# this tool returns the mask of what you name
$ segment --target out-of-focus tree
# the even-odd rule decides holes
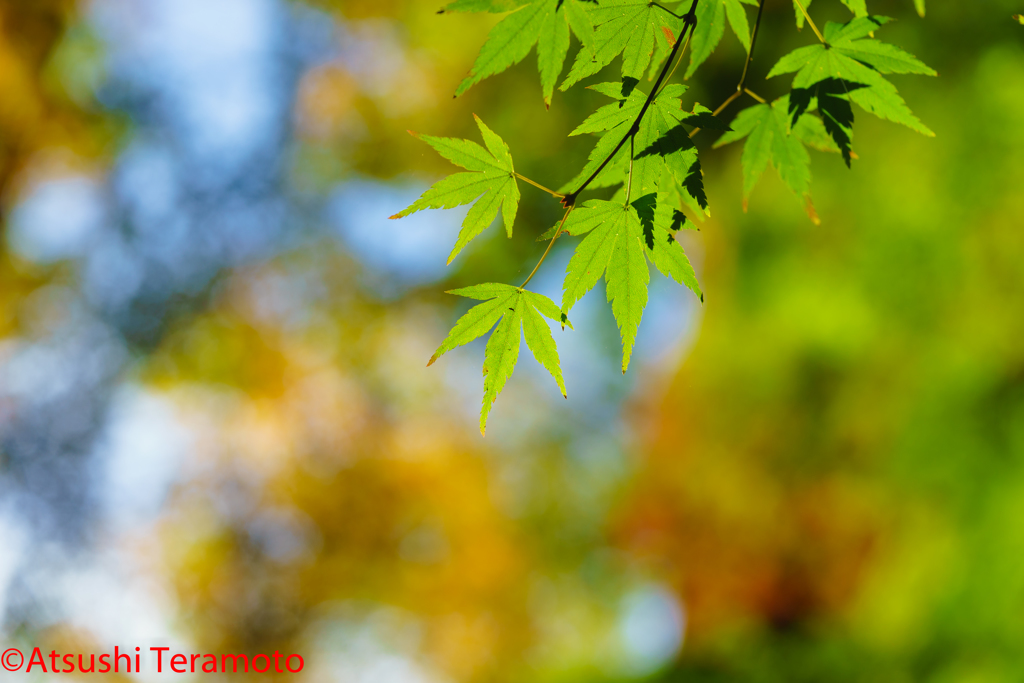
[[[962,7],[933,6],[917,40],[927,47],[936,35],[961,34],[968,49],[945,55],[935,52],[947,95],[923,95],[939,136],[932,146],[871,130],[875,137],[851,177],[832,172],[824,180],[830,194],[822,229],[805,229],[780,205],[748,217],[725,210],[705,232],[712,303],[707,309],[699,341],[662,402],[645,404],[641,424],[649,428],[644,466],[634,482],[615,532],[621,543],[676,585],[688,607],[688,650],[666,680],[953,680],[969,674],[1003,680],[1021,669],[1021,650],[1008,644],[1020,635],[1019,609],[1024,595],[1020,574],[1009,570],[1019,556],[1024,414],[1022,320],[1024,305],[1024,236],[1015,226],[1023,140],[1016,122],[1024,93],[1024,57],[1018,40]],[[972,103],[969,116],[947,105],[953,99]]]
[[[577,656],[565,651],[544,652],[545,640],[571,642],[583,634],[546,634],[555,604],[549,585],[573,550],[548,547],[533,528],[551,518],[551,509],[533,509],[532,497],[546,507],[567,496],[556,491],[528,494],[526,502],[511,499],[516,489],[496,479],[496,453],[485,451],[466,423],[442,400],[443,388],[432,381],[410,387],[405,379],[430,347],[427,339],[398,334],[425,313],[417,306],[393,306],[388,310],[352,295],[344,260],[306,254],[236,275],[213,310],[173,333],[148,366],[147,382],[166,389],[199,439],[187,470],[188,485],[177,492],[162,532],[162,565],[172,576],[187,621],[198,642],[213,650],[251,652],[286,650],[309,653],[312,668],[327,675],[331,667],[352,671],[361,656],[347,651],[358,638],[336,642],[334,656],[322,643],[335,631],[386,618],[377,646],[417,660],[429,670],[456,680],[509,680],[550,675],[549,667]],[[267,283],[327,272],[326,288],[296,326],[287,322],[294,309],[265,315]],[[568,609],[590,611],[590,618],[569,623],[606,641],[616,609],[584,593],[560,599]],[[581,643],[590,664],[599,648],[614,663],[618,645]],[[551,466],[561,456],[551,449],[542,456],[553,483],[566,477]],[[614,572],[595,566],[593,580],[613,580]]]
[[[35,182],[33,175],[60,173],[67,163],[80,164],[105,153],[103,126],[99,119],[73,99],[55,74],[54,61],[58,47],[77,15],[74,0],[42,0],[30,2],[8,0],[0,4],[0,117],[0,210],[5,219],[21,186]],[[0,248],[0,338],[9,334],[16,322],[18,302],[40,283],[41,273],[30,273],[26,268],[13,269],[7,251]],[[0,235],[7,223],[0,220]]]
[[[65,147],[83,156],[93,156],[103,150],[96,140],[87,115],[48,70],[55,55],[55,50],[75,16],[76,3],[72,0],[40,0],[36,2],[21,2],[9,0],[0,4],[0,86],[5,94],[0,109],[0,193],[9,197],[11,180],[37,152],[44,149]]]

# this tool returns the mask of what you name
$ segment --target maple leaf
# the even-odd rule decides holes
[[[430,145],[445,158],[468,171],[451,175],[437,182],[409,207],[389,218],[397,219],[426,208],[445,209],[476,202],[467,214],[456,243],[448,259],[449,264],[467,244],[489,226],[497,214],[501,212],[508,237],[512,236],[513,225],[520,198],[513,162],[507,145],[478,118],[474,115],[486,147],[465,139],[443,138],[413,134]]]
[[[682,247],[676,239],[676,233],[688,224],[685,215],[673,208],[669,211],[659,210],[668,204],[653,194],[649,194],[633,202],[643,230],[643,241],[648,258],[662,274],[687,287],[703,301],[703,295],[695,273]]]
[[[593,44],[589,47],[585,45],[578,53],[568,75],[559,87],[563,91],[584,78],[594,75],[620,55],[622,59],[621,71],[623,78],[639,80],[651,62],[655,51],[657,36],[665,40],[664,29],[674,36],[679,34],[683,21],[666,7],[646,0],[603,0],[589,11],[595,27]]]
[[[721,130],[729,128],[705,107],[696,104],[692,112],[683,111],[680,97],[687,89],[685,85],[673,84],[664,88],[654,99],[640,123],[633,142],[633,187],[640,196],[653,192],[672,193],[696,211],[710,215],[697,150],[690,138],[688,128],[701,127]],[[620,83],[595,84],[589,88],[617,100],[600,108],[571,132],[571,136],[593,133],[601,135],[586,165],[574,179],[562,187],[567,192],[577,187],[598,168],[628,132],[642,109],[648,96],[635,88],[635,81],[629,80]],[[628,144],[623,146],[589,186],[593,188],[610,187],[625,183],[628,175],[630,148]]]
[[[793,6],[795,14],[797,28],[802,30],[805,24],[805,17],[803,11],[801,11],[799,4],[797,0],[793,0]],[[804,9],[808,9],[814,0],[802,0],[803,2]]]
[[[673,235],[686,221],[682,213],[670,213],[666,222],[656,210],[656,200],[653,192],[630,204],[617,201],[590,200],[570,214],[564,229],[571,235],[584,235],[567,266],[563,289],[562,312],[566,313],[604,277],[607,297],[618,326],[623,346],[622,373],[628,369],[639,325],[648,300],[649,269],[644,254],[665,275],[688,287],[703,299],[695,274],[682,248]]]
[[[530,2],[517,2],[485,0],[460,0],[447,6],[444,11],[481,11],[498,12],[515,10],[492,28],[469,74],[459,85],[455,93],[458,97],[475,84],[510,67],[525,58],[533,47],[537,45],[538,67],[545,104],[550,105],[555,83],[563,67],[570,43],[570,31],[575,34],[583,45],[582,52],[589,53],[594,37],[594,32],[586,2],[579,0],[534,0]]]
[[[757,0],[705,0],[697,5],[697,21],[691,41],[690,63],[684,78],[689,79],[700,65],[704,63],[717,47],[723,35],[726,19],[746,51],[750,51],[751,41],[750,28],[745,11],[741,2],[749,5],[758,6]]]
[[[867,37],[891,19],[884,17],[870,16],[855,18],[843,24],[828,22],[824,32],[825,44],[799,48],[780,59],[768,74],[768,78],[796,71],[790,105],[794,120],[816,99],[827,119],[835,122],[827,128],[849,163],[849,128],[852,124],[852,110],[847,123],[845,110],[840,101],[845,100],[858,104],[862,109],[881,118],[905,125],[928,136],[935,136],[911,111],[892,83],[881,74],[917,74],[935,76],[936,72],[913,56],[894,46]],[[818,86],[827,81],[826,86]]]
[[[607,297],[619,328],[623,346],[622,372],[627,370],[642,314],[648,300],[649,270],[644,256],[643,229],[635,207],[612,201],[590,200],[570,215],[566,223],[572,235],[586,234],[569,261],[563,286],[562,312],[567,313],[575,303],[594,287],[603,276],[606,281]]]
[[[810,196],[810,158],[805,146],[825,151],[840,152],[822,119],[808,112],[803,112],[795,124],[791,125],[789,96],[785,96],[770,104],[756,104],[740,112],[732,123],[733,130],[725,134],[714,145],[718,147],[746,138],[742,156],[744,187],[743,207],[746,211],[751,192],[770,163],[774,167],[785,184],[803,200],[808,214],[815,223],[819,221]]]
[[[525,337],[527,345],[537,360],[554,378],[563,396],[567,395],[555,342],[544,316],[567,325],[568,320],[555,303],[545,296],[506,284],[488,283],[450,291],[448,293],[483,301],[460,318],[447,337],[428,362],[429,367],[444,353],[474,340],[494,329],[485,349],[484,373],[484,393],[480,422],[481,434],[485,433],[487,418],[493,404],[513,373],[518,360],[521,339]]]

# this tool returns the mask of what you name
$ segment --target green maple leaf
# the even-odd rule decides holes
[[[455,93],[458,97],[475,84],[510,67],[524,59],[533,47],[537,45],[538,65],[545,104],[550,104],[555,83],[563,67],[570,43],[570,30],[583,44],[582,52],[589,54],[594,37],[593,28],[586,2],[579,0],[534,0],[530,2],[518,2],[486,0],[460,0],[446,7],[444,11],[483,11],[496,12],[515,10],[492,28],[469,74],[459,85]]]
[[[840,84],[847,90],[843,93],[828,91],[829,102],[834,108],[841,109],[840,100],[851,101],[878,117],[905,125],[928,136],[935,136],[911,111],[892,84],[881,74],[916,74],[936,76],[936,72],[913,56],[893,46],[867,37],[890,20],[885,17],[857,17],[844,24],[828,22],[824,34],[826,44],[800,48],[783,57],[769,72],[768,77],[795,72],[791,102],[795,117],[799,115],[799,107],[805,106],[820,95],[818,84],[828,80],[831,85]],[[844,148],[845,125],[834,125],[829,130],[839,146]]]
[[[671,209],[665,200],[653,194],[649,194],[633,202],[643,230],[643,241],[648,258],[662,274],[687,287],[703,301],[703,295],[695,273],[682,247],[676,240],[677,231],[688,225],[685,215],[675,209]]]
[[[449,264],[467,244],[489,226],[497,214],[501,212],[508,237],[512,236],[513,225],[520,198],[513,162],[507,145],[478,118],[474,115],[487,149],[474,142],[462,139],[444,138],[413,134],[429,144],[446,159],[468,171],[454,174],[437,182],[409,207],[389,218],[397,219],[426,208],[445,209],[476,202],[467,214],[456,243],[448,259]]]
[[[647,258],[665,275],[688,287],[704,300],[694,272],[681,246],[675,239],[675,232],[685,224],[687,218],[678,211],[658,211],[655,195],[651,193],[627,205],[620,201],[589,200],[570,214],[563,230],[572,236],[583,236],[567,266],[563,289],[562,312],[566,313],[604,277],[607,296],[619,329],[623,347],[622,372],[626,372],[630,361],[639,325],[648,300],[648,285],[650,278]]]
[[[723,35],[726,19],[737,37],[743,45],[745,50],[749,52],[751,38],[749,25],[746,14],[741,2],[755,6],[759,5],[757,0],[705,0],[697,5],[697,23],[694,29],[690,45],[691,54],[690,63],[684,78],[689,79],[700,65],[709,57],[717,47]]]
[[[822,120],[808,112],[801,113],[795,124],[791,124],[789,96],[785,96],[770,104],[758,104],[741,111],[732,124],[733,130],[722,136],[715,144],[715,148],[746,138],[742,156],[744,183],[743,207],[746,211],[751,192],[769,165],[774,167],[785,184],[804,200],[807,213],[816,224],[818,220],[810,195],[810,158],[805,146],[832,152],[839,151]]]
[[[488,283],[451,291],[447,293],[484,301],[463,315],[430,360],[428,366],[433,364],[444,353],[474,340],[494,329],[485,349],[484,376],[484,393],[480,422],[481,434],[485,432],[487,418],[494,402],[513,373],[518,360],[521,338],[525,337],[528,347],[538,361],[554,378],[563,396],[567,395],[555,342],[544,316],[561,323],[571,325],[555,303],[545,296],[506,284]]]
[[[654,191],[673,194],[694,210],[710,215],[696,148],[689,137],[688,127],[728,128],[705,107],[696,104],[692,113],[683,110],[680,98],[687,86],[673,84],[664,88],[652,102],[640,124],[633,142],[633,187],[639,197]],[[627,133],[644,105],[647,95],[635,88],[635,81],[594,85],[590,88],[617,101],[602,107],[571,132],[571,136],[593,133],[601,135],[585,166],[576,177],[562,188],[565,193],[575,189],[599,167]],[[611,187],[625,183],[629,170],[630,146],[627,142],[591,184],[592,188]]]
[[[622,372],[627,370],[639,325],[648,300],[648,285],[650,274],[644,254],[643,229],[635,207],[618,202],[590,200],[582,207],[573,211],[566,223],[571,235],[585,234],[568,264],[563,285],[562,311],[566,313],[604,276],[607,287],[607,296],[620,331],[623,347]]]
[[[603,0],[589,11],[596,30],[592,47],[584,46],[577,55],[567,77],[559,87],[563,91],[584,78],[596,74],[621,54],[623,78],[640,79],[651,62],[655,51],[657,36],[667,30],[674,36],[678,36],[683,21],[664,7],[647,0]]]

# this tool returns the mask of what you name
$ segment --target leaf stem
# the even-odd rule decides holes
[[[743,94],[743,90],[742,87],[732,94],[721,104],[714,110],[713,115],[716,116],[726,109],[729,105]],[[694,132],[701,129],[697,128]]]
[[[754,92],[748,88],[744,88],[744,92],[760,103],[765,105],[768,101]]]
[[[753,53],[757,40],[764,10],[765,0],[759,0],[758,13],[752,33],[750,48],[748,52],[743,71],[738,85],[737,90],[741,90],[744,86],[751,62],[752,62]]]
[[[643,106],[624,137],[588,179],[584,181],[576,191],[563,196],[548,190],[517,174],[520,178],[545,190],[556,196],[562,196],[562,203],[567,209],[555,234],[552,238],[537,264],[520,287],[525,288],[535,275],[549,254],[555,242],[563,232],[564,225],[575,206],[576,199],[598,176],[626,143],[630,141],[630,169],[627,187],[627,207],[631,190],[634,138],[639,129],[639,125],[667,78],[674,73],[678,63],[677,59],[688,45],[697,23],[696,8],[699,0],[692,0],[689,10],[683,17],[684,26]]]
[[[717,116],[744,93],[750,95],[760,102],[765,104],[765,100],[754,94],[749,89],[745,88],[745,83],[752,60],[754,49],[756,45],[762,20],[765,0],[759,0],[758,12],[751,39],[750,47],[747,55],[742,73],[735,92],[728,97],[721,105],[714,110],[713,115]],[[689,137],[692,138],[702,129],[696,128],[690,133]]]
[[[547,257],[556,241],[562,232],[565,224],[574,207],[571,204],[567,209],[560,223],[557,231],[548,244],[546,249],[538,262],[527,278],[519,288],[524,289],[538,271],[540,267]]]
[[[683,35],[689,30],[691,36],[697,22],[695,10],[699,0],[692,0],[691,7],[687,14],[683,16],[684,22],[683,31],[673,48],[658,78],[648,96],[638,115],[624,137],[587,180],[585,180],[577,190],[565,196],[562,200],[563,206],[570,207],[574,205],[577,198],[597,177],[631,137],[638,132],[640,123],[656,96],[682,46],[688,44],[689,40],[683,41]]]
[[[795,3],[801,11],[810,26],[822,44],[827,44],[824,37],[817,27],[813,20],[810,16],[801,0],[794,0]]]
[[[669,14],[677,18],[681,19],[684,17],[676,14],[670,10],[666,7],[662,5],[657,2],[652,2],[651,5],[659,8],[665,11]]]
[[[564,195],[554,191],[516,172],[515,175],[516,177],[541,190],[557,198],[561,198],[565,196]]]

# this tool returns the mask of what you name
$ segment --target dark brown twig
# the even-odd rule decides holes
[[[668,74],[676,57],[684,43],[684,37],[688,30],[691,34],[697,23],[695,11],[699,0],[693,0],[690,9],[683,17],[684,27],[645,102],[638,115],[623,138],[614,149],[587,180],[575,191],[565,196],[562,200],[563,206],[569,207],[574,206],[577,198],[597,177],[631,137],[638,133],[640,123],[656,96],[662,83]]]
[[[760,97],[756,96],[745,87],[746,78],[748,74],[762,19],[765,0],[760,0],[755,25],[752,34],[750,46],[741,76],[735,92],[713,111],[713,115],[716,116],[726,109],[728,106],[745,93],[750,95],[763,103],[764,101]],[[696,127],[690,134],[691,138],[695,136],[701,129]]]

